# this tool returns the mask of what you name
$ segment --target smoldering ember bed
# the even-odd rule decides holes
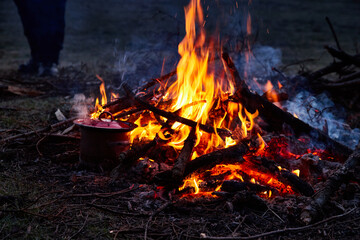
[[[303,68],[296,74],[290,73],[273,62],[278,55],[276,49],[258,44],[258,33],[253,25],[256,18],[250,14],[251,1],[233,1],[228,17],[239,11],[242,17],[239,38],[223,35],[220,27],[206,28],[211,7],[201,0],[190,0],[184,7],[184,19],[159,13],[176,22],[184,33],[177,46],[178,57],[170,60],[160,54],[144,54],[136,60],[146,67],[153,57],[162,62],[161,73],[156,77],[148,76],[129,63],[134,55],[125,55],[118,62],[120,71],[89,74],[88,66],[62,68],[58,77],[42,78],[5,71],[1,77],[1,91],[7,103],[0,108],[7,113],[2,116],[0,167],[1,177],[0,200],[0,234],[1,238],[120,239],[355,239],[359,234],[360,166],[359,94],[360,58],[358,53],[345,51],[330,18],[324,19],[324,28],[328,29],[329,44],[324,47],[333,60],[311,72]],[[15,120],[30,130],[24,131],[10,125]],[[36,120],[39,116],[50,119],[46,125]]]

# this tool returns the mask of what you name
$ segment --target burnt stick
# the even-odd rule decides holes
[[[184,145],[178,157],[175,162],[175,163],[172,169],[172,181],[175,183],[181,183],[183,179],[183,176],[185,171],[186,165],[190,160],[192,152],[193,149],[196,141],[196,128],[192,128],[187,138],[184,143]]]
[[[341,60],[345,62],[347,62],[353,64],[358,67],[360,67],[360,59],[356,56],[350,55],[345,52],[326,45],[324,47],[332,56]]]
[[[199,129],[208,133],[218,133],[220,136],[225,137],[231,136],[231,132],[228,130],[219,128],[215,129],[214,127],[202,124],[198,124],[197,122],[178,116],[176,114],[162,110],[150,104],[135,96],[131,91],[127,84],[124,84],[123,86],[128,95],[132,98],[138,103],[143,106],[147,109],[161,116],[173,121],[176,121],[194,128],[198,125],[199,125]]]
[[[283,125],[287,124],[292,127],[294,132],[297,137],[306,134],[317,140],[326,144],[328,150],[335,155],[348,156],[351,154],[351,150],[347,147],[330,138],[328,135],[321,131],[312,127],[289,113],[284,111],[256,93],[251,92],[245,82],[241,78],[233,62],[227,53],[223,53],[222,56],[233,77],[236,84],[236,92],[234,96],[234,100],[243,104],[246,109],[251,112],[259,111],[259,115],[265,120],[265,122],[271,126],[274,131],[282,131]]]
[[[301,214],[301,220],[307,224],[311,223],[322,215],[322,210],[328,203],[330,199],[336,192],[342,184],[350,180],[351,172],[355,167],[360,165],[360,145],[359,143],[356,149],[349,157],[341,168],[339,169],[328,178],[324,184],[324,187],[313,196],[311,204],[304,208]]]
[[[327,66],[316,71],[312,73],[308,76],[309,79],[314,80],[331,73],[340,71],[342,69],[345,67],[350,65],[349,63],[342,61],[340,62],[334,62]]]

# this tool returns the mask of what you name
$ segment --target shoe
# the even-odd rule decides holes
[[[58,72],[57,64],[53,63],[40,63],[39,65],[38,72],[38,76],[43,77],[54,77],[58,76],[59,70]]]
[[[38,72],[39,67],[39,63],[31,58],[27,63],[19,65],[18,72],[24,74],[37,74]]]

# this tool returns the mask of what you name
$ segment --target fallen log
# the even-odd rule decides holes
[[[304,209],[301,214],[301,219],[304,223],[308,224],[319,218],[323,213],[323,209],[328,203],[330,199],[336,192],[342,184],[350,180],[351,176],[351,172],[355,167],[360,165],[360,144],[358,144],[356,150],[351,154],[342,167],[329,177],[324,184],[324,187],[314,195],[310,204],[306,207]]]
[[[347,147],[330,138],[328,135],[321,131],[312,127],[289,113],[284,111],[256,93],[251,92],[245,82],[241,78],[233,62],[227,53],[224,52],[222,56],[234,79],[236,86],[236,92],[234,96],[234,101],[242,103],[247,110],[251,112],[259,111],[259,115],[263,118],[265,122],[271,126],[274,131],[282,131],[284,124],[291,126],[294,132],[297,137],[306,134],[317,140],[326,144],[327,150],[335,155],[348,156],[351,154],[351,150]]]
[[[199,125],[199,129],[208,133],[212,133],[212,134],[216,133],[223,137],[226,137],[231,136],[231,132],[229,130],[218,128],[215,129],[214,127],[198,123],[189,119],[184,118],[176,115],[176,114],[162,110],[150,104],[135,96],[131,91],[127,84],[124,84],[123,86],[128,95],[132,98],[138,103],[142,106],[151,111],[159,115],[168,119],[169,120],[176,121],[194,128],[198,125]]]

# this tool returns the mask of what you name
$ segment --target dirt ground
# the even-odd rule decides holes
[[[233,212],[228,202],[176,203],[159,212],[164,202],[160,199],[153,201],[151,186],[120,181],[110,184],[108,174],[84,170],[78,167],[79,135],[75,134],[65,139],[59,138],[54,130],[52,137],[38,133],[29,138],[20,138],[15,141],[0,146],[0,239],[144,239],[144,232],[148,231],[147,239],[193,239],[201,236],[251,236],[265,232],[303,225],[297,218],[299,214],[297,205],[304,202],[302,197],[291,197],[287,199],[289,209],[283,209],[274,201],[270,203],[271,209],[261,212],[246,208]],[[66,34],[60,61],[60,76],[56,78],[41,78],[34,76],[24,76],[16,73],[18,65],[29,60],[29,51],[16,8],[12,0],[0,0],[0,140],[17,134],[43,128],[58,122],[54,114],[58,108],[67,118],[74,117],[73,99],[75,94],[83,93],[91,102],[98,93],[99,81],[95,75],[99,74],[112,89],[118,87],[117,77],[121,76],[135,85],[160,75],[164,58],[166,61],[164,73],[171,71],[178,58],[177,46],[184,34],[183,8],[189,0],[105,0],[68,0],[66,12]],[[360,53],[360,0],[321,0],[315,2],[311,0],[269,0],[265,1],[253,0],[250,6],[254,36],[257,32],[256,44],[281,50],[282,61],[278,67],[296,63],[293,67],[287,69],[286,74],[294,74],[301,68],[314,71],[334,61],[322,46],[336,44],[325,20],[325,15],[330,18],[334,26],[342,48],[351,54]],[[264,239],[355,239],[360,233],[358,222],[360,214],[357,201],[345,203],[346,210],[354,209],[346,215],[300,231],[287,231],[268,236]],[[209,6],[206,28],[210,31],[218,30],[223,38],[241,39],[248,10],[248,1],[222,0],[204,0],[204,6]],[[324,214],[324,218],[343,213],[341,203],[333,202]],[[61,132],[71,124],[62,126]],[[359,188],[356,193],[359,200]]]

